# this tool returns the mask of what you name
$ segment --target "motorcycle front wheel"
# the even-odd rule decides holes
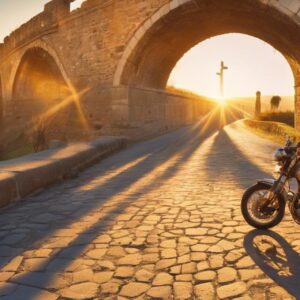
[[[275,226],[280,223],[284,215],[285,209],[285,203],[283,199],[279,199],[276,195],[271,205],[264,210],[261,209],[261,205],[265,202],[267,196],[270,188],[262,184],[258,183],[248,189],[247,189],[242,198],[241,205],[241,210],[244,218],[248,224],[258,229],[266,229],[271,228]]]

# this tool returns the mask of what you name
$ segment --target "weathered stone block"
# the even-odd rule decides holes
[[[7,172],[0,172],[0,207],[2,207],[8,205],[12,200],[17,198],[18,196],[18,192],[16,187],[15,176],[13,173]]]

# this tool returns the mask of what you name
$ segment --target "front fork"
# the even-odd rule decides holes
[[[276,180],[275,180],[273,185],[271,189],[270,188],[270,192],[271,192],[276,195],[281,194],[282,194],[283,191],[287,180],[287,177],[284,175],[280,175],[280,177]]]
[[[274,200],[277,195],[280,196],[287,193],[284,192],[284,191],[287,178],[286,176],[282,174],[277,180],[272,179],[268,179],[260,181],[259,182],[267,185],[270,186],[270,189],[266,198],[267,198],[261,206],[261,210],[267,210],[267,209]],[[286,195],[282,198],[287,199]]]

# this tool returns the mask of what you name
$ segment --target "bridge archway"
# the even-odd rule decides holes
[[[300,44],[299,26],[286,15],[258,0],[227,0],[221,1],[217,0],[181,1],[174,0],[164,6],[146,21],[135,33],[127,45],[114,76],[114,85],[131,85],[161,89],[165,88],[170,74],[179,59],[192,47],[208,38],[227,33],[240,33],[250,35],[265,41],[283,54],[292,68],[295,77],[296,87],[299,78]]]
[[[29,118],[36,116],[61,102],[70,95],[70,88],[63,75],[54,57],[44,49],[39,47],[34,47],[27,50],[23,55],[16,71],[12,91],[12,98],[15,114],[19,118]]]
[[[19,71],[20,67],[26,53],[32,49],[38,48],[43,50],[49,54],[52,57],[60,71],[65,81],[68,85],[71,89],[72,88],[70,79],[62,62],[55,49],[49,45],[50,44],[43,39],[37,39],[29,44],[18,52],[17,51],[16,56],[14,59],[14,63],[11,70],[9,77],[8,83],[7,100],[11,100],[13,95],[13,89],[18,71]]]

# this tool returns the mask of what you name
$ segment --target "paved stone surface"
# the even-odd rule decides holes
[[[246,131],[237,122],[219,130],[204,126],[185,128],[164,136],[134,146],[105,160],[82,173],[79,177],[62,183],[27,199],[23,202],[0,211],[0,296],[5,299],[118,299],[170,299],[290,299],[300,293],[299,283],[300,265],[298,254],[300,247],[300,228],[287,215],[282,223],[275,228],[276,233],[263,233],[255,231],[245,223],[240,212],[240,199],[244,189],[257,178],[269,176],[272,169],[271,154],[276,146]],[[263,239],[257,241],[259,234],[263,234]]]

